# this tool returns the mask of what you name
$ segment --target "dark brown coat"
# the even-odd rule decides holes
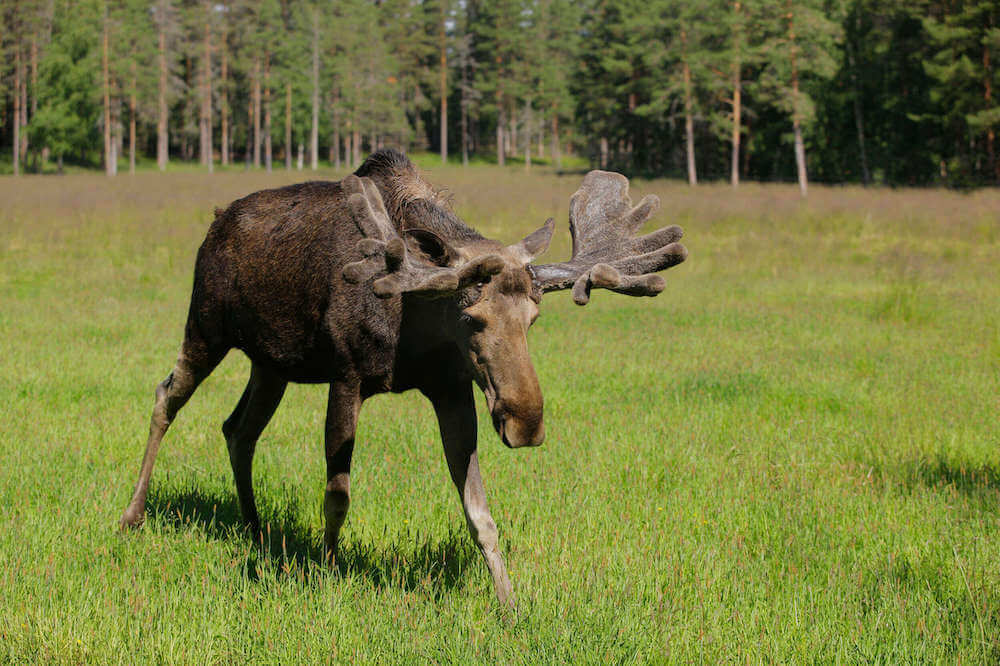
[[[311,182],[250,194],[218,212],[197,257],[193,292],[181,351],[173,372],[158,386],[146,451],[133,497],[121,520],[122,528],[141,524],[153,464],[161,439],[180,408],[232,347],[240,349],[253,361],[250,381],[234,412],[223,424],[243,516],[254,531],[260,528],[250,479],[255,442],[278,406],[288,381],[330,384],[326,430],[325,542],[331,562],[336,556],[339,533],[349,506],[349,472],[359,409],[369,395],[417,388],[431,400],[437,415],[451,475],[460,494],[469,527],[487,563],[501,603],[514,603],[478,468],[473,382],[481,386],[501,440],[510,447],[541,444],[544,437],[542,394],[527,350],[526,331],[537,316],[542,292],[572,287],[577,302],[585,303],[593,286],[635,295],[656,295],[664,286],[653,272],[682,261],[685,255],[676,226],[636,239],[633,234],[657,207],[652,197],[631,208],[624,177],[592,171],[570,204],[575,256],[569,262],[534,266],[529,262],[547,248],[553,229],[552,220],[519,243],[509,247],[482,237],[457,218],[402,153],[383,150],[371,156],[355,174],[340,182]]]

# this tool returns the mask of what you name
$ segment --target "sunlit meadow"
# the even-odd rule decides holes
[[[194,259],[215,207],[260,188],[306,179],[310,173],[231,173],[0,178],[0,661],[271,663],[374,661],[557,663],[738,662],[997,663],[1000,649],[1000,194],[814,187],[805,202],[790,185],[688,186],[666,181],[632,182],[634,194],[658,193],[664,206],[653,222],[683,225],[690,259],[666,274],[668,290],[655,300],[599,292],[581,309],[564,292],[547,295],[529,341],[546,400],[547,440],[541,449],[508,451],[483,417],[480,424],[482,469],[518,602],[516,616],[501,613],[448,478],[431,408],[419,394],[377,397],[365,404],[354,458],[351,512],[343,533],[340,571],[321,565],[324,386],[292,386],[258,447],[254,477],[266,533],[261,544],[241,531],[221,425],[241,394],[250,364],[235,350],[182,410],[161,448],[143,529],[120,536],[116,522],[130,495],[144,444],[155,383],[169,373],[182,336]],[[567,208],[582,174],[427,166],[428,179],[450,190],[456,211],[486,235],[513,242],[552,215],[560,224],[549,258],[568,256]]]

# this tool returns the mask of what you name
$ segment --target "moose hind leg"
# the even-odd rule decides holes
[[[324,495],[324,510],[326,523],[324,535],[325,558],[332,567],[335,563],[338,551],[340,529],[346,519],[350,502],[350,469],[354,446],[358,415],[360,410],[361,400],[358,387],[344,384],[331,384],[329,395],[325,434],[325,454],[327,466],[327,482]]]
[[[272,417],[282,398],[287,385],[286,381],[267,371],[255,363],[251,371],[251,375],[242,397],[231,415],[224,423],[222,428],[227,444],[241,512],[244,521],[255,534],[260,530],[260,522],[256,507],[252,485],[252,466],[257,440]]]
[[[121,529],[140,526],[144,519],[145,503],[152,471],[161,441],[174,418],[199,385],[212,371],[224,356],[225,352],[208,353],[203,346],[186,339],[173,371],[155,389],[155,402],[151,418],[150,430],[138,480],[131,500],[124,512],[119,523]]]

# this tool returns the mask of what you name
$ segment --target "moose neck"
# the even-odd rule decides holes
[[[447,299],[430,299],[410,294],[402,295],[402,313],[393,382],[393,390],[399,391],[416,388],[428,394],[440,391],[439,383],[446,378],[450,386],[464,378],[471,382],[472,377],[455,341],[453,325],[457,318],[457,310],[454,302]]]

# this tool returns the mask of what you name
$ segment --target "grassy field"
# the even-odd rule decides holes
[[[118,535],[116,522],[131,493],[146,435],[154,385],[170,371],[181,339],[195,254],[216,206],[261,187],[302,179],[302,173],[253,174],[26,177],[0,183],[0,661],[241,663],[458,661],[528,663],[750,662],[997,663],[1000,654],[1000,194],[814,188],[805,204],[792,186],[688,187],[664,181],[632,183],[634,194],[659,193],[665,205],[655,221],[683,225],[691,259],[666,274],[669,289],[657,299],[635,299],[599,291],[585,309],[574,306],[567,292],[548,295],[529,341],[546,398],[547,442],[538,450],[507,451],[482,416],[480,461],[520,608],[515,619],[502,615],[451,488],[430,406],[417,394],[375,397],[364,408],[352,476],[353,506],[342,536],[343,573],[331,574],[321,566],[324,387],[292,386],[259,445],[255,473],[267,543],[253,543],[238,527],[235,495],[220,426],[243,390],[250,364],[235,351],[202,386],[167,435],[153,479],[148,520],[138,534]],[[450,189],[457,212],[486,234],[511,242],[553,215],[561,223],[549,257],[568,256],[567,201],[582,177],[482,168],[429,169],[429,179]]]

